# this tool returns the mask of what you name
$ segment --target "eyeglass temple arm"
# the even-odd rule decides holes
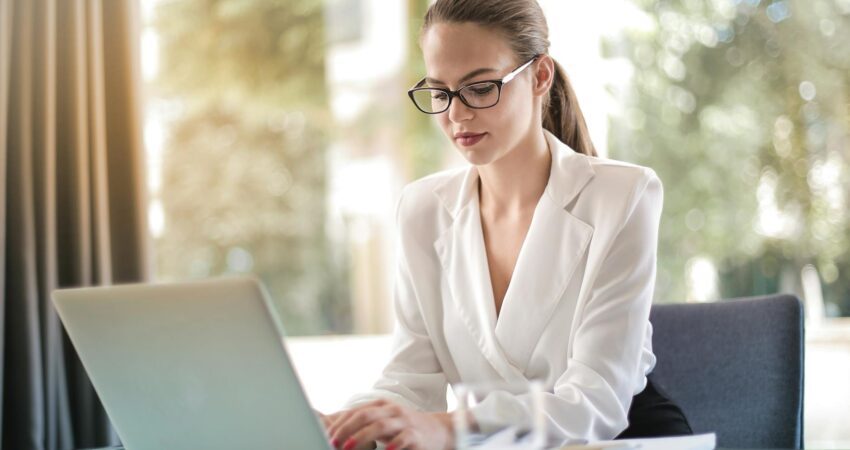
[[[530,60],[513,71],[505,76],[501,81],[503,84],[507,83],[513,79],[527,67],[535,61],[539,57],[536,56]],[[416,89],[422,87],[427,78],[423,78],[412,87],[409,89]]]
[[[413,86],[410,89],[410,90],[419,88],[423,86],[426,80],[426,78],[423,78]]]
[[[538,58],[536,56],[530,60],[507,75],[501,80],[503,84],[507,83],[513,79],[527,67],[534,62]]]

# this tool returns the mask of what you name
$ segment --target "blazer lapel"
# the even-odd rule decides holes
[[[474,167],[470,168],[461,182],[447,183],[437,187],[435,193],[450,212],[453,221],[434,243],[455,308],[484,356],[505,380],[522,380],[530,357],[591,239],[594,228],[569,213],[568,206],[593,175],[593,171],[585,156],[576,153],[547,131],[547,140],[552,156],[552,166],[547,186],[535,210],[529,230],[523,244],[497,322],[493,294],[484,244],[478,199],[478,174]]]
[[[452,225],[445,230],[433,245],[443,266],[443,275],[449,288],[452,303],[482,354],[500,376],[506,380],[524,380],[523,373],[510,363],[497,341],[495,333],[496,314],[495,305],[485,252],[477,198],[478,175],[474,168],[470,168],[460,188],[459,198],[447,204],[453,216]],[[438,196],[443,189],[441,198],[451,194],[451,189],[446,186],[438,189]]]
[[[581,190],[595,174],[586,156],[577,153],[557,139],[547,131],[547,140],[552,156],[552,165],[547,186],[535,210],[532,221],[518,257],[496,326],[497,342],[516,366],[526,368],[533,352],[557,305],[562,301],[565,290],[572,279],[593,235],[593,227],[570,213],[569,206]]]
[[[533,351],[555,308],[559,303],[591,239],[593,228],[564,210],[562,206],[544,198],[538,206],[516,264],[496,326],[497,341],[516,366],[525,368]]]

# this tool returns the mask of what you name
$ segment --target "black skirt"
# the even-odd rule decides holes
[[[651,376],[648,375],[646,388],[634,397],[628,415],[629,426],[614,439],[639,438],[684,435],[691,435],[693,432],[682,410],[663,392],[652,382]]]

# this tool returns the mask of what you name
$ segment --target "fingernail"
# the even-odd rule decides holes
[[[338,439],[334,438],[330,441],[332,447],[336,449],[337,448],[339,447],[339,443]]]
[[[393,444],[391,444],[387,446],[385,450],[396,450],[396,446]]]
[[[344,443],[343,450],[351,450],[355,447],[357,443],[356,442],[353,438],[350,438]]]

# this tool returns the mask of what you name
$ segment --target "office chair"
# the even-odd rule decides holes
[[[681,407],[695,433],[716,432],[718,447],[756,448],[803,448],[804,316],[801,301],[793,295],[772,295],[697,304],[653,304],[650,319],[654,327],[653,348],[658,360],[651,376],[657,387]]]

